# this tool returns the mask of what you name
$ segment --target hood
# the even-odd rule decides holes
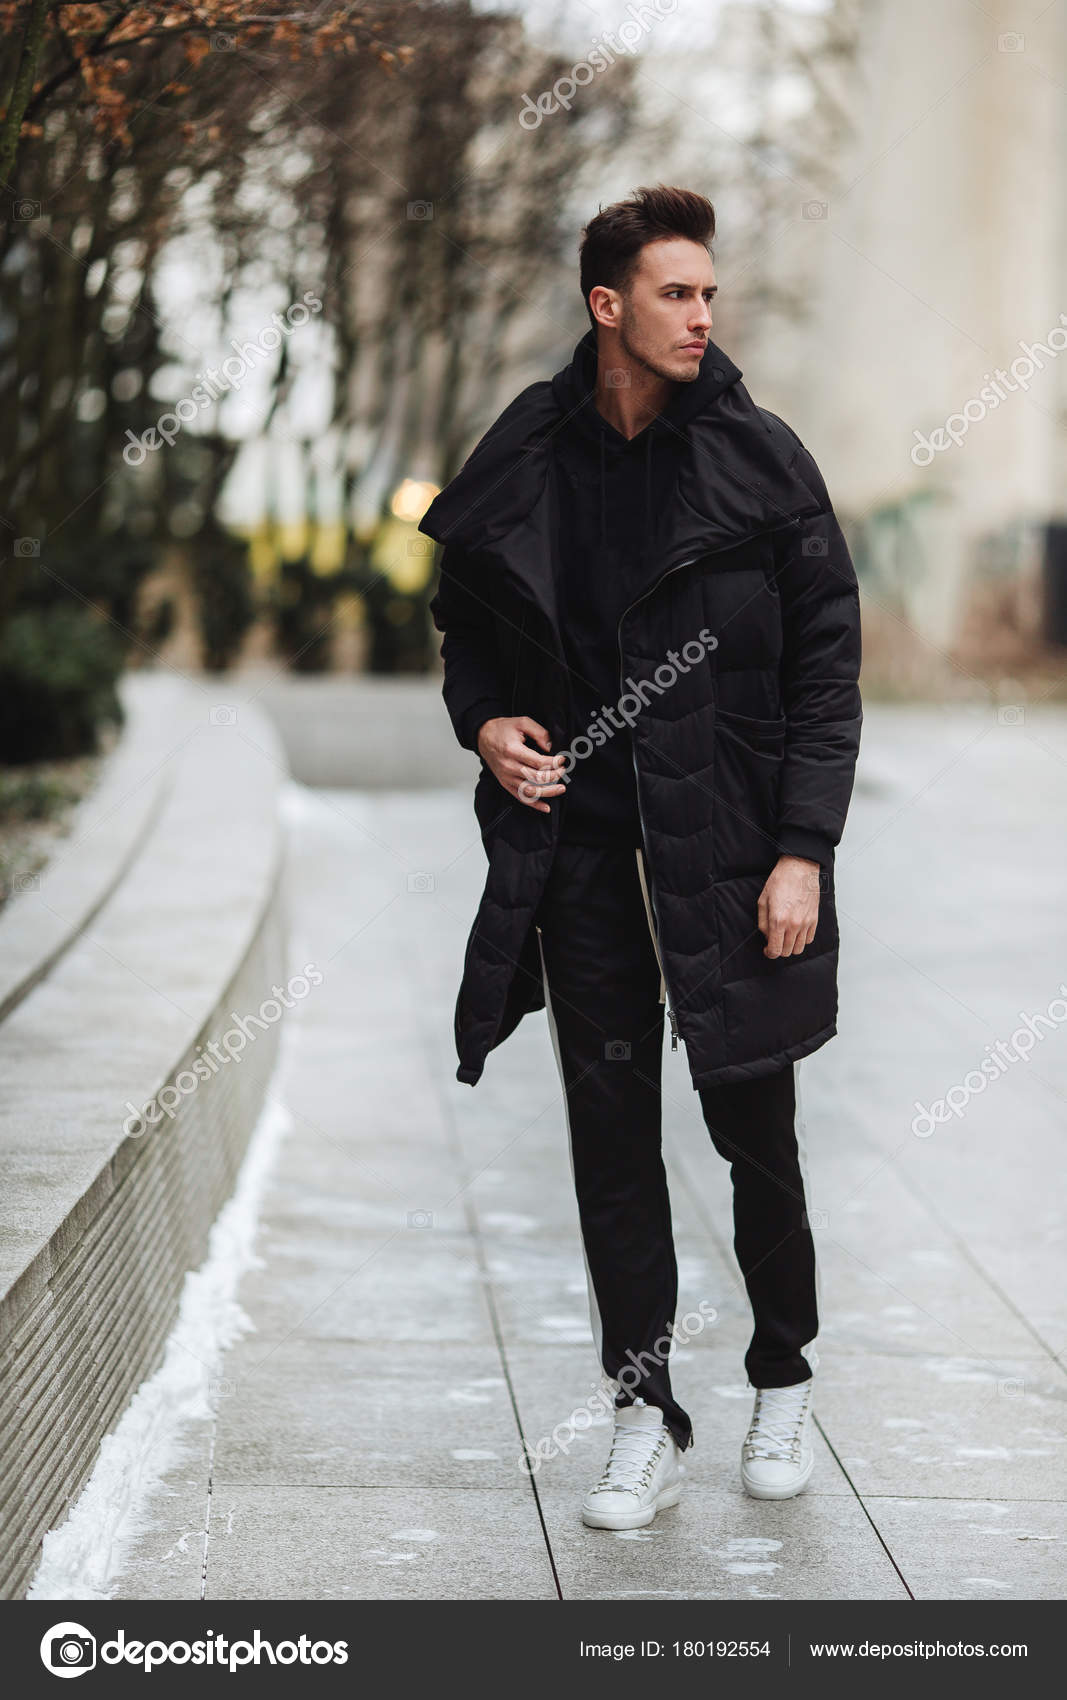
[[[442,543],[454,543],[468,551],[491,548],[534,510],[545,485],[551,439],[567,417],[599,439],[606,457],[612,439],[625,450],[627,441],[599,415],[592,398],[595,381],[597,353],[596,332],[591,326],[575,347],[571,360],[551,379],[529,385],[508,405],[474,448],[454,477],[432,502],[419,524],[420,531]],[[741,369],[710,340],[696,379],[677,388],[668,405],[636,443],[646,457],[656,452],[641,439],[662,441],[671,434],[678,448],[687,437],[690,424],[741,379]],[[651,461],[645,462],[645,477],[650,479]]]
[[[601,415],[594,401],[598,362],[597,333],[591,326],[575,347],[570,363],[551,379],[551,393],[563,418],[563,430],[574,434],[596,455],[599,467],[600,540],[606,538],[606,495],[609,459],[633,461],[633,475],[643,481],[643,547],[650,550],[655,527],[653,493],[655,460],[665,458],[677,462],[688,442],[688,423],[712,404],[724,390],[741,378],[741,370],[710,341],[694,380],[676,385],[666,406],[633,438],[627,439]]]

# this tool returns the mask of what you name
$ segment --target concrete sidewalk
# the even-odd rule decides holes
[[[1053,710],[1003,725],[991,710],[869,710],[861,777],[837,874],[843,939],[840,1035],[799,1070],[821,1287],[815,1476],[803,1496],[780,1505],[752,1502],[739,1486],[739,1450],[752,1407],[741,1361],[752,1323],[731,1248],[729,1171],[709,1145],[681,1051],[663,1053],[665,1135],[681,1275],[680,1315],[709,1300],[719,1318],[678,1355],[671,1374],[697,1430],[684,1501],[645,1530],[619,1536],[583,1529],[577,1503],[607,1451],[604,1422],[529,1479],[518,1467],[522,1434],[533,1445],[593,1393],[597,1381],[560,1091],[544,1013],[525,1019],[472,1090],[456,1082],[451,1019],[464,945],[485,872],[469,791],[306,793],[291,847],[292,970],[315,961],[326,979],[302,1007],[285,1094],[294,1119],[266,1204],[258,1249],[264,1265],[244,1280],[240,1299],[256,1326],[229,1354],[216,1420],[194,1435],[188,1461],[174,1471],[123,1576],[118,1598],[908,1598],[1054,1598],[1064,1594],[1067,1380],[1057,1355],[1067,1335],[1062,1174],[1067,1072],[1064,935],[1067,717]],[[917,1108],[945,1096],[1020,1028],[1020,1013],[1043,1018],[1029,1060],[1017,1060],[924,1138],[911,1131]]]

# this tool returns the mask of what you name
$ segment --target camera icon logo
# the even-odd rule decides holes
[[[43,1664],[55,1675],[62,1678],[70,1678],[82,1675],[96,1666],[96,1642],[94,1636],[82,1625],[72,1622],[61,1622],[48,1630],[42,1639],[40,1651]]]
[[[212,726],[221,727],[236,725],[238,718],[237,706],[225,704],[217,704],[210,709],[209,716],[209,721]]]
[[[605,1041],[604,1050],[605,1060],[609,1061],[618,1060],[629,1061],[631,1056],[631,1042],[619,1040]]]

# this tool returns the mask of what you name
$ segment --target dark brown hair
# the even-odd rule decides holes
[[[642,248],[650,242],[665,238],[685,238],[709,248],[715,232],[715,207],[705,196],[682,188],[660,185],[634,190],[630,197],[600,210],[584,229],[579,249],[580,287],[591,323],[597,325],[588,300],[593,287],[601,286],[625,292],[636,268]]]

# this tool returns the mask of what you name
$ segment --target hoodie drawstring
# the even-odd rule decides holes
[[[605,470],[605,442],[602,430],[598,435],[599,439],[600,461],[600,540],[603,545],[606,538],[605,492],[606,475]]]

